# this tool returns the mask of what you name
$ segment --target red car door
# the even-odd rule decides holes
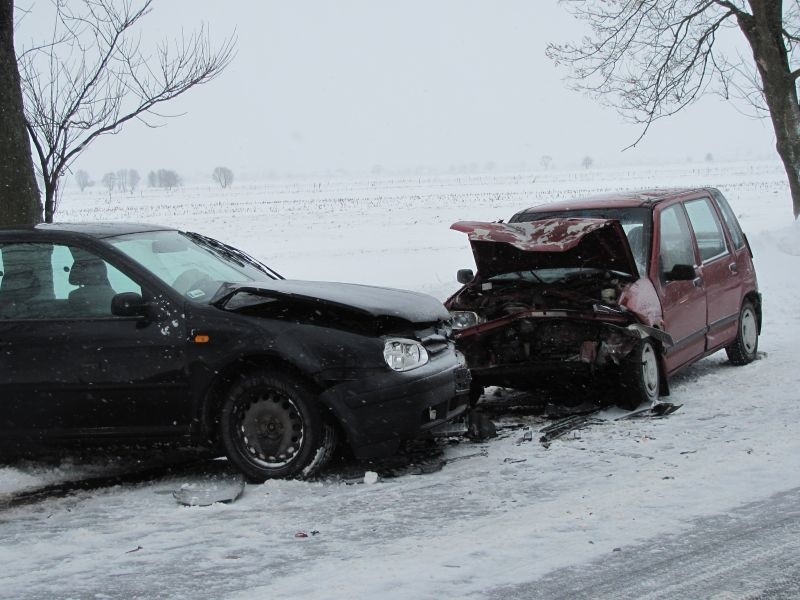
[[[730,343],[736,335],[737,322],[742,295],[742,275],[739,270],[735,257],[731,252],[725,236],[721,220],[710,198],[685,201],[685,206],[698,248],[701,262],[698,268],[706,293],[707,303],[707,320],[706,351],[711,351]]]
[[[676,265],[695,267],[699,264],[694,241],[686,213],[681,203],[660,205],[656,210],[654,221],[655,228],[653,256],[657,258],[652,267],[658,271],[652,278],[661,300],[664,330],[672,337],[674,345],[665,349],[664,359],[667,372],[671,373],[704,353],[706,341],[707,307],[706,292],[699,272],[693,280],[677,279],[672,278]]]

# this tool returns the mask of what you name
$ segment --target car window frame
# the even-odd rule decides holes
[[[56,235],[38,234],[33,236],[17,235],[0,237],[0,245],[15,244],[38,244],[56,246],[65,246],[69,248],[78,248],[102,260],[116,269],[140,287],[144,301],[165,295],[154,291],[158,287],[144,281],[139,269],[123,260],[125,257],[102,243],[87,243],[83,239]],[[73,316],[67,315],[49,316],[45,318],[6,318],[0,319],[0,323],[25,322],[56,322],[65,321],[69,322],[82,321],[127,321],[143,319],[141,316],[93,315],[86,314]]]
[[[695,246],[696,260],[701,261],[694,266],[702,266],[707,265],[732,255],[732,248],[728,238],[725,224],[716,206],[716,203],[709,194],[703,194],[696,197],[683,199],[680,202],[686,215]],[[686,203],[704,201],[710,206],[712,216],[716,219],[722,238],[725,247],[724,251],[706,259],[703,259],[698,238],[688,209]]]
[[[729,237],[734,252],[738,252],[748,246],[747,238],[730,204],[721,192],[717,190],[713,190],[712,195],[713,202],[718,212],[721,216],[726,233]]]
[[[653,235],[651,253],[655,265],[657,277],[662,287],[674,282],[670,281],[666,281],[665,276],[668,271],[665,270],[661,260],[661,247],[663,236],[663,228],[662,223],[663,213],[672,209],[680,211],[687,229],[691,246],[692,263],[690,266],[697,268],[700,264],[700,254],[687,212],[682,200],[676,200],[657,204],[657,210],[653,211],[653,228],[658,227],[658,236]],[[658,246],[655,245],[657,240]]]

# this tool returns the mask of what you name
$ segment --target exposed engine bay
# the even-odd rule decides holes
[[[452,311],[466,310],[473,311],[479,316],[477,324],[457,332],[458,345],[472,369],[479,373],[483,384],[520,385],[520,366],[526,376],[536,381],[543,373],[563,367],[572,367],[595,374],[604,368],[618,366],[631,351],[644,333],[633,314],[619,303],[630,278],[613,272],[591,269],[570,271],[557,278],[540,278],[530,273],[508,274],[466,286],[448,302]]]
[[[506,276],[479,284],[466,286],[452,301],[450,310],[473,310],[480,313],[488,321],[528,310],[562,310],[593,311],[598,304],[610,311],[620,311],[619,299],[625,286],[630,283],[630,278],[623,279],[610,272],[591,269],[586,273],[581,272],[573,273],[552,281],[532,280],[533,274],[525,278],[521,272],[517,278]]]

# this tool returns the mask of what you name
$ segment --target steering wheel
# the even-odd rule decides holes
[[[190,268],[179,275],[173,282],[172,287],[180,293],[185,296],[191,291],[197,289],[203,289],[203,283],[209,279],[207,275],[201,271],[195,268]]]

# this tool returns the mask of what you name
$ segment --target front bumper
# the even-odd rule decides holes
[[[332,411],[344,430],[349,444],[358,459],[381,458],[395,453],[402,441],[424,436],[437,427],[462,415],[467,409],[469,402],[470,374],[461,356],[450,343],[448,349],[431,358],[429,363],[420,368],[405,372],[397,372],[386,369],[376,369],[363,374],[358,379],[338,383],[327,389],[320,396],[321,403]]]

